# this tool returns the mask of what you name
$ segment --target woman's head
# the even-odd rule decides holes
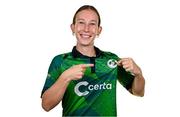
[[[74,15],[72,24],[75,24],[76,20],[76,17],[79,12],[85,10],[90,10],[94,11],[97,15],[98,17],[98,25],[99,27],[101,23],[101,19],[99,13],[95,7],[93,6],[87,5],[83,5],[85,6],[82,6],[78,9]]]
[[[98,12],[95,8],[95,7],[89,5],[85,5],[81,7],[76,11],[76,12],[73,18],[73,21],[71,25],[71,29],[72,31],[75,35],[77,39],[77,44],[79,45],[88,46],[92,46],[94,43],[94,39],[100,34],[102,29],[100,25],[101,19],[100,21],[100,16]]]

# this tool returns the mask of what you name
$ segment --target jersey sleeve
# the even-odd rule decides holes
[[[41,98],[43,94],[43,93],[55,83],[58,78],[61,74],[62,73],[61,68],[61,66],[62,60],[60,56],[55,56],[57,57],[54,57],[49,67],[47,76],[45,82],[44,86],[41,93]]]
[[[126,71],[123,67],[118,67],[118,78],[119,82],[123,85],[123,88],[124,86],[127,90],[132,88],[132,84],[134,79],[134,77],[131,73]]]

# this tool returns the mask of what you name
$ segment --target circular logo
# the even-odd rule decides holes
[[[117,65],[116,61],[117,63],[117,61],[113,59],[109,59],[111,60],[108,60],[107,65],[111,68],[115,68]]]

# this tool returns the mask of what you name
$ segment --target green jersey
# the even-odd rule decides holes
[[[67,88],[63,98],[62,101],[63,112],[63,116],[115,116],[117,115],[116,108],[116,84],[117,78],[123,86],[127,89],[131,88],[134,77],[134,76],[127,72],[121,67],[118,67],[115,61],[118,61],[120,58],[114,54],[109,52],[106,52],[102,51],[95,47],[96,53],[96,57],[90,57],[83,55],[75,49],[77,48],[75,46],[72,51],[72,52],[67,53],[56,56],[52,61],[48,71],[48,73],[44,87],[42,91],[42,94],[49,88],[53,85],[62,73],[69,68],[74,65],[83,64],[88,64],[90,63],[95,65],[92,67],[87,68],[82,78],[78,80],[74,80],[70,82]]]

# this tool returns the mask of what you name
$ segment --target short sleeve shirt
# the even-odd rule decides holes
[[[91,63],[95,65],[92,67],[87,68],[82,78],[78,80],[74,80],[70,82],[65,92],[64,96],[62,100],[63,114],[63,116],[117,116],[116,107],[116,81],[118,80],[126,89],[130,89],[134,78],[135,77],[128,72],[126,72],[122,67],[118,67],[115,61],[117,61],[121,59],[116,55],[110,52],[106,52],[102,51],[96,47],[95,46],[96,53],[96,57],[90,57],[83,55],[75,49],[77,48],[75,46],[72,51],[72,52],[67,53],[56,56],[52,61],[49,68],[47,77],[41,95],[49,88],[53,85],[62,73],[69,68],[74,65],[83,64],[87,64]]]

